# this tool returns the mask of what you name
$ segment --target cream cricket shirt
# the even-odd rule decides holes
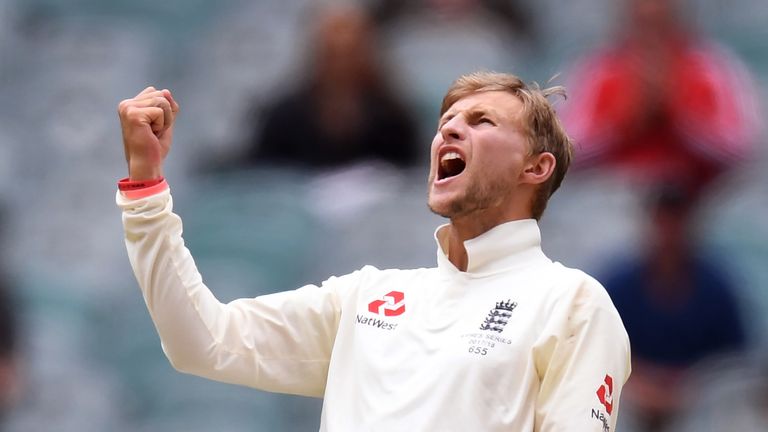
[[[602,286],[586,274],[552,262],[541,252],[539,228],[534,220],[511,221],[465,243],[470,260],[466,273],[455,269],[443,252],[444,229],[438,229],[437,268],[408,270],[381,270],[368,266],[348,275],[330,278],[321,285],[221,304],[205,285],[183,240],[181,219],[173,213],[169,190],[148,197],[131,200],[118,193],[117,202],[122,209],[128,255],[167,356],[177,370],[221,381],[250,386],[269,391],[324,397],[321,431],[338,432],[554,431],[614,431],[621,389],[630,374],[630,352],[628,338],[618,314]]]

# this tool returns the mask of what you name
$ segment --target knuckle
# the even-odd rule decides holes
[[[128,109],[130,105],[131,100],[129,99],[125,99],[120,102],[119,103],[117,109],[119,114],[121,115],[125,115],[125,114]]]
[[[170,104],[168,100],[164,97],[162,96],[160,96],[156,98],[156,103],[157,103],[159,107],[164,108],[162,109],[170,108]]]
[[[140,123],[142,119],[142,110],[134,106],[128,106],[125,112],[125,117],[128,122],[134,124]]]

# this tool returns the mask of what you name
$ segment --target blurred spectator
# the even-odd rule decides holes
[[[660,430],[684,404],[686,397],[681,393],[682,385],[690,368],[705,358],[744,348],[745,338],[741,314],[735,299],[733,289],[722,268],[699,252],[690,235],[693,223],[692,212],[694,204],[692,192],[678,183],[664,183],[652,199],[646,249],[639,258],[617,265],[608,276],[601,279],[620,313],[630,338],[633,361],[633,374],[627,385],[624,401],[638,416],[637,420],[642,426],[641,430],[653,431]]]
[[[520,1],[508,0],[422,0],[418,1],[408,0],[381,0],[374,3],[373,16],[379,24],[385,25],[405,14],[413,14],[424,8],[429,8],[445,15],[462,16],[480,9],[498,17],[505,22],[509,30],[519,37],[532,40],[537,36],[534,26],[535,22],[530,12]]]
[[[15,304],[12,300],[6,280],[3,274],[0,274],[0,430],[2,430],[3,420],[17,398],[18,386],[19,386],[17,364],[16,323],[14,317],[16,313],[15,308]]]
[[[682,3],[678,0],[626,0],[626,18],[617,37],[608,47],[586,56],[570,77],[571,97],[565,107],[564,118],[568,130],[577,143],[576,164],[583,166],[600,163],[614,164],[651,180],[675,173],[694,180],[693,186],[699,189],[728,167],[748,156],[756,142],[759,129],[757,105],[751,79],[743,65],[723,48],[707,41],[683,22]]]
[[[317,167],[332,167],[366,159],[384,160],[399,166],[413,164],[417,155],[415,125],[405,108],[389,88],[379,58],[372,21],[362,9],[338,6],[321,9],[312,21],[315,26],[310,44],[311,57],[306,80],[299,87],[267,108],[262,117],[261,130],[252,143],[249,161],[253,163],[278,161]]]
[[[9,280],[5,271],[4,263],[0,263],[0,430],[3,430],[3,420],[17,398],[19,387],[17,360],[17,349],[16,306],[11,295]],[[2,208],[0,208],[0,240],[2,239],[4,223]],[[0,241],[0,246],[4,243]]]

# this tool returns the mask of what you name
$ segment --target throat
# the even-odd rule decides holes
[[[446,245],[446,255],[449,261],[459,270],[466,273],[468,266],[468,255],[464,246],[464,240],[457,234],[455,227],[451,226]]]

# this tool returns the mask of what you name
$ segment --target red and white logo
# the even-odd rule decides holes
[[[598,398],[601,403],[605,407],[606,411],[609,415],[612,413],[613,403],[612,397],[613,385],[613,380],[610,375],[606,375],[603,384],[598,388],[596,393]]]
[[[368,308],[369,312],[380,315],[389,316],[398,316],[405,312],[404,293],[397,291],[391,291],[382,298],[384,299],[376,300],[368,304]]]

